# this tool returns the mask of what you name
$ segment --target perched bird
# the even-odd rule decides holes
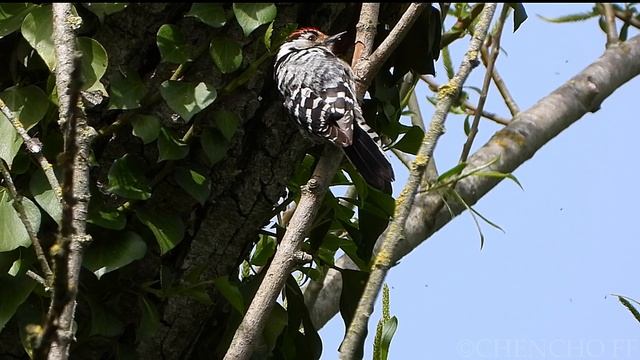
[[[325,139],[342,148],[347,157],[363,177],[368,184],[382,191],[391,193],[391,182],[395,179],[392,167],[382,150],[380,137],[366,123],[356,98],[354,76],[351,67],[334,53],[335,45],[346,32],[329,36],[314,28],[305,27],[294,31],[279,48],[274,67],[274,75],[278,89],[284,98],[284,106],[304,130],[313,135]]]

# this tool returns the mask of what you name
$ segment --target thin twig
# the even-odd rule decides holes
[[[426,3],[412,3],[385,39],[371,55],[363,57],[357,64],[353,64],[356,81],[356,92],[362,96],[371,83],[375,75],[393,50],[399,45],[398,39],[403,38],[406,33],[417,19],[420,14],[430,4]]]
[[[28,217],[22,201],[22,197],[18,192],[12,180],[11,175],[8,169],[5,165],[4,160],[0,159],[0,171],[4,179],[5,185],[8,190],[13,200],[13,206],[17,212],[20,218],[34,247],[36,257],[45,276],[44,287],[48,290],[51,286],[53,282],[53,273],[37,236],[37,228],[36,230]]]
[[[332,144],[325,146],[324,152],[310,179],[281,242],[262,282],[233,338],[224,360],[239,360],[248,359],[253,351],[253,345],[264,327],[267,317],[270,312],[277,297],[294,265],[293,255],[299,248],[306,235],[321,204],[327,188],[338,168],[343,156],[343,152]],[[388,57],[395,46],[389,42],[396,43],[402,40],[410,26],[424,6],[412,4],[385,40],[387,44],[376,56],[375,61],[370,59],[365,66],[359,67],[360,71],[356,73],[357,85],[356,93],[358,99],[362,99],[366,90],[364,79],[373,78],[373,71],[377,71]],[[361,56],[365,58],[370,54],[376,28],[363,26],[363,32],[368,29],[366,37],[356,36],[363,45]],[[378,13],[379,4],[366,3],[362,5],[361,17],[365,17],[363,23],[378,23],[372,16]],[[354,64],[357,68],[361,64],[355,60]],[[396,29],[401,27],[402,31]]]
[[[5,117],[9,120],[23,140],[28,151],[36,160],[44,172],[47,179],[58,201],[62,204],[62,190],[51,165],[42,153],[42,143],[36,138],[31,137],[27,132],[18,118],[0,98],[0,109]]]
[[[424,131],[426,128],[422,114],[419,105],[416,94],[414,89],[409,96],[409,100],[407,104],[408,108],[411,113],[410,117],[411,119],[412,125],[420,127]]]
[[[488,3],[484,7],[477,24],[471,43],[458,72],[439,92],[435,112],[428,131],[425,135],[411,172],[408,182],[398,199],[394,217],[386,232],[379,251],[374,260],[372,270],[355,314],[350,325],[340,350],[340,359],[354,359],[359,347],[363,343],[368,321],[373,309],[373,305],[384,281],[385,276],[392,264],[392,260],[398,244],[402,238],[402,232],[407,220],[407,217],[415,199],[420,182],[434,151],[438,139],[443,132],[445,120],[451,106],[457,99],[463,85],[477,60],[478,52],[484,41],[496,7],[496,3]]]
[[[481,113],[482,117],[490,120],[502,125],[508,125],[511,121],[502,117],[490,112],[483,110]],[[437,92],[440,86],[432,77],[424,76],[420,78],[428,84],[431,91]],[[462,105],[467,111],[467,113],[471,115],[475,115],[478,111],[475,105],[468,101],[463,101]],[[495,73],[495,67],[494,69],[494,75]]]
[[[506,126],[510,123],[510,121],[502,117],[490,112],[483,110],[479,112],[475,105],[474,105],[468,101],[464,101],[463,105],[467,114],[476,116],[476,114],[480,113],[482,117],[490,120],[498,124]]]
[[[599,3],[603,7],[606,24],[606,29],[607,41],[606,46],[607,48],[619,42],[619,36],[616,28],[615,17],[615,11],[611,3]]]
[[[639,29],[640,29],[640,19],[633,17],[632,13],[628,11],[622,12],[624,11],[615,10],[614,8],[615,12],[615,16],[620,19]]]
[[[53,12],[53,32],[56,60],[55,76],[59,107],[59,122],[64,134],[64,153],[62,157],[64,174],[63,199],[63,209],[60,235],[51,251],[54,262],[54,284],[51,302],[40,338],[35,342],[34,359],[67,359],[69,355],[69,348],[73,338],[72,326],[74,318],[83,250],[90,240],[86,233],[86,219],[90,195],[89,188],[89,145],[95,133],[88,127],[86,117],[81,107],[80,94],[80,57],[76,50],[76,41],[74,31],[80,27],[81,19],[73,14],[71,3],[54,3],[52,8]]]
[[[413,125],[418,126],[425,132],[426,128],[422,114],[420,108],[415,90],[415,86],[413,91],[410,95],[407,105],[412,114],[411,115],[411,120]],[[436,164],[434,159],[432,158],[429,162],[423,181],[427,184],[434,182],[438,176],[438,172]]]
[[[491,82],[492,75],[497,58],[500,52],[500,40],[504,24],[509,13],[510,5],[504,4],[495,29],[495,33],[492,37],[493,42],[491,52],[489,57],[483,82],[483,86],[480,95],[476,112],[461,154],[459,160],[460,163],[465,162],[467,159],[476,136],[478,132],[481,114],[485,104]]]
[[[411,169],[412,164],[413,160],[412,158],[403,152],[395,148],[391,148],[391,150],[403,164],[407,169]]]
[[[49,289],[49,285],[48,285],[46,280],[43,277],[31,270],[27,270],[25,273],[25,275],[31,278],[43,286],[45,289]]]
[[[117,131],[123,126],[129,123],[132,118],[137,114],[141,113],[146,108],[159,102],[162,98],[159,91],[146,94],[140,102],[141,106],[133,111],[124,112],[119,115],[114,122],[98,130],[98,135],[97,139],[111,135]],[[185,64],[180,64],[173,73],[169,80],[177,80],[182,76],[186,68]],[[195,56],[198,57],[199,53]]]
[[[512,96],[507,87],[505,82],[495,67],[492,72],[492,78],[512,116],[516,116],[520,111],[519,107]],[[480,50],[483,63],[485,67],[487,66],[488,58],[487,48],[484,45]]]

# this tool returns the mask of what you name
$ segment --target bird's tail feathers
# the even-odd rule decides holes
[[[358,125],[354,124],[353,140],[352,145],[343,148],[347,157],[363,177],[368,184],[386,193],[391,193],[391,183],[394,179],[393,168],[381,149],[371,137]]]

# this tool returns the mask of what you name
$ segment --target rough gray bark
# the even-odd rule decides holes
[[[213,126],[206,121],[213,110],[226,109],[240,116],[242,122],[225,159],[207,171],[213,181],[210,200],[202,207],[168,178],[158,184],[153,198],[144,205],[181,215],[189,230],[186,239],[164,259],[148,255],[138,266],[135,282],[144,282],[155,277],[161,262],[179,285],[181,276],[201,269],[199,280],[210,280],[226,275],[233,279],[241,262],[247,255],[252,243],[257,240],[257,231],[272,215],[273,206],[285,192],[285,186],[308,145],[282,111],[281,101],[272,90],[271,61],[266,61],[248,83],[230,94],[219,94],[213,105],[195,117],[197,135],[202,128]],[[244,43],[244,63],[249,64],[261,56],[264,50],[262,32],[258,30],[247,39],[243,39],[241,29],[235,24],[223,30],[211,28],[183,15],[188,8],[180,4],[130,5],[127,9],[108,18],[104,31],[96,36],[111,57],[107,76],[121,66],[139,69],[142,78],[147,80],[151,89],[170,76],[171,68],[161,64],[156,68],[158,58],[154,35],[163,23],[175,23],[195,45],[207,44],[216,33]],[[172,297],[161,304],[161,328],[153,337],[138,344],[137,352],[141,359],[184,359],[212,352],[220,344],[230,312],[225,300],[213,290],[209,289],[213,305],[205,305],[185,296]],[[339,4],[323,5],[293,4],[278,6],[277,25],[293,22],[318,26],[328,31],[341,11],[349,12],[352,7]],[[126,130],[121,129],[104,148],[103,161],[108,162],[127,153],[136,152],[153,164],[157,153],[140,154],[139,145]],[[185,81],[208,81],[219,89],[234,77],[218,73],[206,53],[185,72]],[[171,112],[165,105],[152,109],[165,125],[183,132],[187,128],[171,121]],[[194,144],[186,161],[189,165],[202,166],[202,152]],[[109,166],[104,166],[97,181],[104,181]],[[309,6],[314,6],[316,11],[310,12]],[[156,72],[154,77],[148,79],[152,71]]]
[[[465,172],[499,158],[488,170],[510,173],[533,156],[544,145],[586,114],[598,110],[601,103],[617,89],[640,74],[640,36],[636,36],[624,43],[612,46],[599,58],[584,70],[529,109],[518,114],[510,124],[498,132],[481,148],[469,158],[469,164]],[[448,210],[444,207],[439,194],[424,192],[417,197],[408,219],[404,232],[405,239],[397,250],[396,261],[409,253],[416,247],[449,222],[452,218]],[[312,302],[316,305],[310,310],[315,326],[320,328],[337,313],[341,288],[341,277],[336,271],[330,270],[323,282],[323,288],[314,299],[307,299],[308,303]],[[456,190],[469,205],[473,205],[499,183],[499,179],[487,177],[471,176],[457,183]],[[456,216],[466,209],[464,205],[457,203],[449,203]],[[353,263],[341,257],[335,265],[354,269]]]

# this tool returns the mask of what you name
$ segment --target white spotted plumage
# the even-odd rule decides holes
[[[278,89],[284,98],[284,105],[297,122],[308,132],[323,138],[343,148],[350,161],[356,166],[367,182],[380,189],[388,189],[394,176],[392,168],[382,151],[380,138],[365,122],[359,105],[356,99],[354,77],[350,66],[333,53],[333,47],[343,33],[332,36],[328,36],[314,28],[302,28],[292,33],[278,51],[274,67],[274,74]]]

